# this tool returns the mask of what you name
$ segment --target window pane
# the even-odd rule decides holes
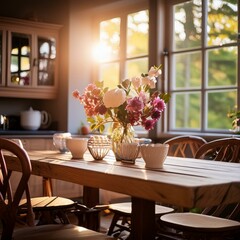
[[[202,19],[201,21],[202,14],[201,10],[202,12],[201,0],[195,0],[191,1],[188,1],[188,2],[175,5],[174,10],[174,49],[178,50],[179,49],[198,47],[200,46],[201,42],[201,35],[202,29],[201,30]]]
[[[21,60],[21,69],[22,71],[29,70],[30,70],[30,62],[29,57],[22,57]]]
[[[208,45],[220,45],[237,41],[237,30],[238,26],[237,21],[238,12],[237,5],[237,0],[209,0],[208,15]]]
[[[38,39],[39,53],[39,57],[44,58],[49,58],[50,52],[50,47],[48,42],[43,40],[44,39]]]
[[[173,114],[176,116],[172,119],[175,119],[175,122],[173,123],[174,127],[174,129],[178,128],[195,129],[200,129],[200,118],[201,106],[200,108],[201,102],[201,94],[199,93],[193,92],[195,93],[180,93],[172,94],[172,99],[174,104],[173,107]]]
[[[126,63],[126,77],[129,77],[138,76],[140,75],[138,74],[145,73],[148,71],[148,58],[142,58],[144,59],[139,59],[128,61]]]
[[[119,59],[120,36],[120,18],[114,18],[106,21],[102,21],[100,24],[100,46],[101,50],[104,50],[102,57],[99,61],[108,61],[116,59]]]
[[[28,56],[30,55],[30,47],[28,46],[23,46],[21,49],[21,55],[25,56],[23,55]]]
[[[17,55],[18,53],[18,48],[13,48],[11,52],[13,55]]]
[[[119,83],[119,63],[111,63],[109,64],[102,64],[100,67],[100,71],[99,69],[100,75],[100,81],[103,81],[103,85],[104,87],[115,88]]]
[[[147,55],[148,53],[148,31],[149,27],[148,22],[149,22],[148,11],[142,11],[128,15],[127,32],[127,57],[133,57],[141,55]]]
[[[29,85],[30,84],[29,81],[29,71],[23,71],[25,72],[21,72],[20,75],[20,80],[19,85]]]
[[[173,89],[177,89],[199,87],[201,86],[201,79],[202,65],[201,61],[202,61],[200,52],[193,52],[195,53],[191,53],[177,54],[174,58],[174,63],[172,63],[176,66],[175,75],[173,78],[174,79],[173,84]]]
[[[38,85],[42,85],[51,86],[54,84],[55,74],[54,76],[55,62],[54,60],[41,60],[39,61],[38,78]]]
[[[207,112],[208,110],[207,121],[207,128],[210,129],[221,129],[226,130],[231,128],[231,124],[232,120],[230,120],[227,116],[227,114],[231,108],[232,110],[235,105],[236,105],[237,93],[234,89],[234,91],[227,91],[215,92],[217,91],[208,92],[208,107]]]
[[[50,38],[52,39],[42,37],[38,37],[38,85],[43,85],[50,86],[54,85],[55,75],[54,77],[56,52],[55,44],[56,46],[56,41],[54,38]]]
[[[208,70],[209,68],[208,75],[208,86],[212,87],[221,86],[236,86],[237,82],[237,47],[227,47],[229,48],[224,48],[212,50],[208,51],[208,65],[209,63]]]
[[[39,71],[47,71],[48,64],[48,60],[46,59],[39,59]]]
[[[18,57],[16,56],[11,56],[11,73],[14,73],[19,71],[18,65],[19,67],[18,61]]]

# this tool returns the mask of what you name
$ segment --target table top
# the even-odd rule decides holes
[[[72,159],[71,153],[61,154],[55,151],[28,151],[31,161],[33,170],[33,174],[67,181],[91,187],[100,188],[126,194],[131,196],[163,203],[167,203],[189,208],[196,207],[203,207],[216,205],[223,203],[240,202],[240,164],[193,159],[189,158],[167,157],[162,169],[153,169],[145,168],[145,163],[141,158],[136,160],[136,164],[129,164],[116,161],[112,153],[105,157],[104,160],[98,161],[94,160],[88,151],[84,154],[84,159]],[[16,163],[16,158],[10,156],[8,166],[14,170],[18,170]]]

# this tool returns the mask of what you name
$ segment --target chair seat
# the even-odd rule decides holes
[[[109,209],[114,212],[118,212],[126,215],[130,215],[132,210],[131,203],[132,202],[124,202],[120,203],[116,203],[112,204],[109,205]],[[175,210],[172,208],[159,205],[156,204],[155,207],[155,214],[156,216],[160,216],[164,214],[173,212]]]
[[[68,224],[70,223],[68,218],[66,214],[66,211],[72,209],[76,204],[75,202],[70,199],[56,196],[52,197],[45,196],[43,197],[38,197],[30,198],[33,211],[38,214],[38,220],[37,225],[50,224],[54,224],[60,221],[62,223]],[[18,214],[22,214],[27,213],[27,205],[28,207],[27,199],[22,199],[19,204]]]
[[[120,235],[122,231],[128,232],[130,235],[131,229],[131,217],[132,207],[131,202],[120,202],[122,203],[118,203],[110,204],[108,209],[114,213],[108,232],[108,235],[111,236],[111,235],[116,236]],[[158,220],[160,216],[164,215],[165,214],[173,212],[174,210],[175,209],[171,208],[155,204],[155,216]]]
[[[115,239],[111,237],[101,233],[90,230],[85,228],[70,224],[57,224],[55,225],[47,225],[32,227],[26,227],[15,230],[13,236],[14,240],[47,240],[62,240],[89,239],[100,240]]]
[[[73,207],[75,204],[75,202],[70,199],[65,198],[61,197],[54,196],[52,197],[45,196],[43,197],[37,197],[31,198],[31,202],[33,210],[36,211],[45,210],[60,209]],[[27,200],[26,199],[22,199],[20,202],[19,206],[20,208],[24,208],[26,206],[27,202]]]
[[[181,229],[199,231],[215,231],[213,232],[222,231],[240,229],[240,222],[212,216],[208,215],[191,213],[174,213],[172,214],[168,214],[164,215],[161,217],[161,221],[165,223],[166,225],[169,224],[182,227],[181,228]]]

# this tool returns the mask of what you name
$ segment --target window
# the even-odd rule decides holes
[[[240,80],[238,76],[238,56],[239,52],[238,29],[238,5],[237,0],[193,0],[182,2],[171,6],[172,15],[173,31],[170,37],[172,37],[172,45],[168,46],[170,63],[169,74],[169,89],[172,97],[169,106],[169,131],[188,131],[211,132],[227,132],[231,127],[231,119],[227,119],[227,112],[235,107],[239,102],[239,86]]]
[[[124,13],[116,17],[101,21],[99,24],[99,45],[95,48],[94,55],[95,58],[98,62],[98,73],[97,80],[102,81],[105,87],[113,88],[117,86],[118,83],[128,77],[134,76],[148,71],[149,39],[148,33],[149,23],[149,15],[148,10],[140,10],[140,11]]]

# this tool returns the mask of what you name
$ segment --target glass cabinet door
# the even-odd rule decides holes
[[[25,86],[27,85],[31,85],[31,63],[31,35],[24,34],[20,33],[11,33],[11,40],[10,67],[10,74],[11,72],[10,83],[12,85],[21,85]]]
[[[56,40],[53,38],[50,39],[42,37],[38,37],[38,80],[37,85],[40,86],[54,86],[55,82],[55,78],[54,73],[55,73],[56,49]]]

